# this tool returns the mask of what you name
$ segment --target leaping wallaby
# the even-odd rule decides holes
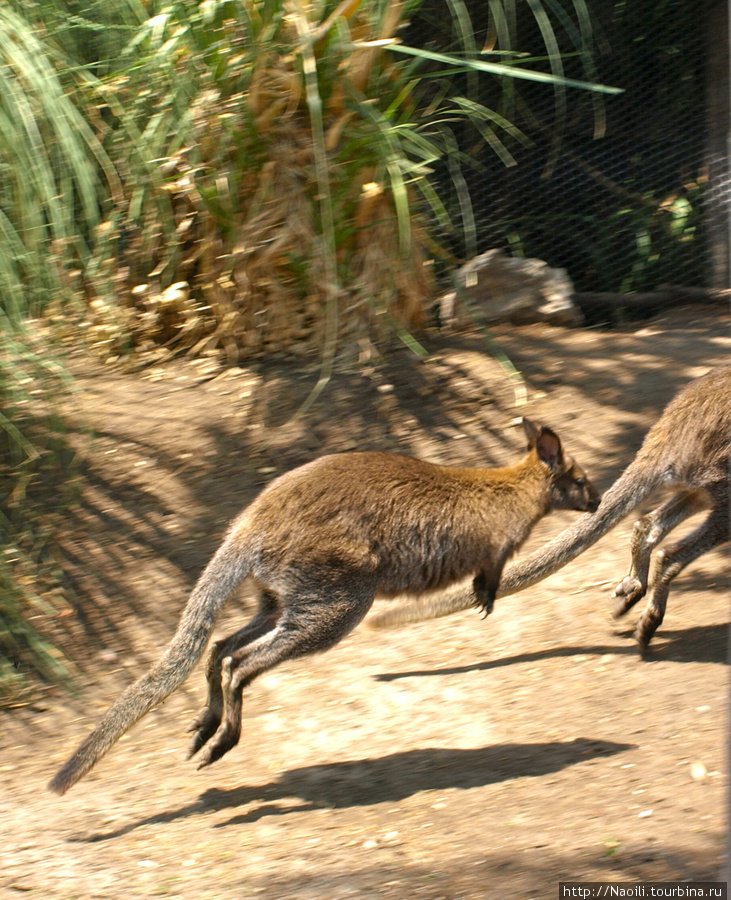
[[[604,496],[595,515],[581,517],[541,549],[506,569],[499,586],[498,597],[524,590],[556,571],[591,546],[662,484],[684,488],[635,524],[631,546],[632,560],[630,572],[616,587],[615,619],[623,615],[646,594],[652,551],[670,530],[698,510],[711,506],[705,522],[674,546],[659,550],[655,556],[652,593],[636,627],[635,638],[644,650],[664,618],[670,583],[687,565],[712,548],[729,540],[729,518],[731,467],[731,367],[725,365],[693,381],[676,395],[647,435],[634,460]],[[408,600],[369,619],[372,628],[386,628],[447,615],[482,603],[468,586],[458,586],[451,591],[418,600]]]
[[[210,765],[237,744],[240,735],[242,691],[255,677],[285,660],[333,647],[363,619],[377,594],[418,593],[439,588],[473,574],[475,595],[488,609],[492,604],[505,560],[525,541],[535,523],[552,509],[596,510],[600,497],[579,466],[564,452],[559,438],[551,429],[523,420],[530,451],[519,464],[499,469],[445,467],[386,452],[357,452],[322,457],[275,479],[233,523],[225,539],[203,572],[188,601],[175,634],[160,661],[125,691],[51,781],[49,788],[62,795],[89,770],[125,731],[184,681],[203,652],[223,604],[241,579],[251,574],[259,589],[259,612],[247,626],[215,644],[207,665],[208,702],[194,722],[190,756],[208,745],[199,765]]]

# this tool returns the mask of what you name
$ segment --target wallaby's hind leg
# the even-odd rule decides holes
[[[728,540],[729,530],[729,518],[728,498],[715,505],[704,523],[673,547],[661,550],[656,554],[654,572],[652,595],[638,623],[635,638],[643,650],[647,647],[656,630],[663,621],[671,582],[687,565],[714,547]]]
[[[373,587],[358,585],[347,591],[343,590],[330,599],[325,592],[333,587],[323,587],[322,593],[310,598],[297,597],[290,603],[284,602],[284,611],[273,629],[242,646],[222,659],[223,716],[221,724],[202,757],[199,767],[204,767],[216,761],[238,743],[241,729],[242,691],[259,675],[286,660],[326,650],[335,645],[361,621],[372,604],[375,592]]]
[[[619,618],[644,596],[647,590],[650,564],[652,552],[668,533],[680,523],[694,513],[708,505],[707,497],[700,491],[682,491],[665,503],[637,521],[634,526],[631,546],[632,560],[629,574],[618,584],[614,591],[614,595],[619,598],[613,611],[613,617]]]
[[[206,675],[208,686],[208,694],[206,704],[191,724],[188,730],[195,733],[190,746],[188,756],[194,755],[216,732],[221,722],[223,707],[221,661],[240,647],[256,639],[274,628],[278,619],[278,602],[276,597],[269,592],[263,591],[260,598],[260,607],[256,616],[245,626],[227,637],[215,642],[209,655],[206,667]]]

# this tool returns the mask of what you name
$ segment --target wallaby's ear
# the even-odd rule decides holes
[[[531,449],[536,446],[539,433],[539,429],[536,424],[526,417],[522,417],[522,425],[528,441],[528,448]]]
[[[545,463],[552,472],[556,471],[563,465],[563,453],[560,439],[550,428],[543,426],[539,430],[535,445],[538,456],[541,461]]]

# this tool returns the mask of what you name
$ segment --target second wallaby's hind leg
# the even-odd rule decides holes
[[[279,605],[276,596],[270,592],[263,591],[259,600],[260,607],[256,616],[242,628],[225,638],[215,642],[210,652],[206,667],[206,675],[208,686],[208,694],[206,704],[194,720],[188,730],[195,733],[189,749],[189,757],[193,755],[210,739],[220,726],[223,710],[222,676],[221,667],[222,660],[243,646],[265,634],[276,626],[279,614]]]
[[[674,546],[660,551],[656,554],[652,593],[651,597],[639,620],[635,634],[635,638],[642,649],[646,648],[657,629],[663,621],[671,582],[685,567],[705,553],[728,540],[729,534],[729,519],[728,496],[713,505],[711,513],[701,525]]]
[[[631,547],[632,558],[630,572],[615,588],[614,595],[619,598],[612,613],[616,619],[622,616],[645,595],[648,585],[648,578],[652,552],[668,533],[680,523],[699,510],[708,506],[708,498],[700,491],[682,491],[660,506],[637,521],[634,526]]]
[[[310,598],[299,596],[283,603],[283,611],[274,628],[242,645],[221,660],[221,681],[223,701],[223,713],[220,725],[201,758],[200,768],[217,760],[238,743],[241,729],[242,691],[259,675],[286,660],[326,650],[334,646],[360,622],[371,606],[375,595],[375,588],[361,583],[350,590],[340,589],[335,591],[329,586]],[[326,589],[332,593],[329,598],[325,594]]]

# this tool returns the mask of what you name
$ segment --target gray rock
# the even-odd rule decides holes
[[[552,324],[571,325],[581,324],[581,314],[572,302],[573,284],[565,269],[551,269],[544,261],[537,259],[513,258],[496,249],[488,251],[472,259],[454,273],[455,289],[439,298],[440,320],[444,326],[454,329],[475,321],[482,323],[544,321]]]

